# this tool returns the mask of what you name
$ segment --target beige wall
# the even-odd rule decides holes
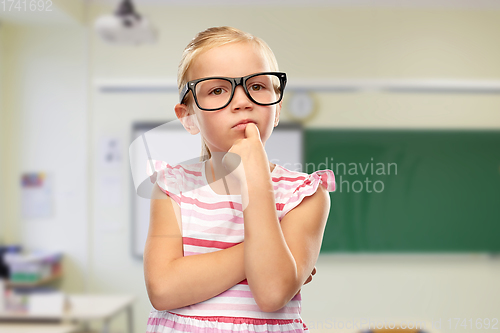
[[[281,68],[291,79],[391,78],[402,79],[494,79],[500,76],[500,47],[494,41],[500,28],[500,12],[438,10],[323,8],[239,8],[151,7],[141,6],[140,11],[155,23],[161,32],[158,45],[130,46],[109,46],[92,34],[91,75],[96,79],[151,79],[174,78],[183,48],[198,31],[214,25],[231,25],[253,33],[267,41],[277,56]],[[446,303],[446,294],[464,288],[463,284],[440,294],[440,281],[453,277],[452,268],[437,273],[438,279],[425,279],[434,264],[419,266],[419,277],[411,277],[395,267],[406,259],[389,259],[390,272],[381,270],[371,284],[360,279],[348,285],[341,284],[361,272],[366,276],[365,264],[345,265],[325,257],[318,264],[321,277],[304,288],[303,317],[306,322],[319,322],[340,315],[345,317],[365,315],[424,317],[444,315],[438,308],[428,312],[429,294],[419,294],[420,285],[412,286],[412,279],[421,279],[438,299],[454,310],[467,311],[468,307],[457,303]],[[338,93],[314,93],[318,103],[318,114],[306,125],[317,127],[410,128],[500,128],[500,97],[496,95]],[[122,198],[123,209],[101,209],[94,199],[94,232],[92,289],[104,292],[129,290],[138,294],[137,331],[141,329],[150,307],[145,291],[141,262],[133,260],[130,255],[130,234],[129,200]],[[92,89],[92,147],[98,147],[99,137],[113,134],[126,143],[129,138],[130,123],[137,120],[174,120],[173,108],[177,98],[176,93],[122,95],[100,94]],[[394,301],[402,290],[422,297],[414,299],[416,304],[403,300],[396,312]],[[118,221],[121,225],[113,232],[101,231],[100,224],[110,220]],[[94,166],[92,176],[95,199],[99,178],[106,173]],[[125,162],[120,169],[126,188],[130,188],[129,167]],[[94,6],[90,12],[93,18],[112,9]],[[388,297],[385,301],[375,285],[390,280],[383,292]],[[484,310],[496,305],[494,298],[483,298]],[[282,121],[287,121],[285,100]],[[390,271],[401,277],[392,281]],[[128,271],[127,278],[123,277],[122,271]],[[448,259],[444,258],[440,263],[445,265]]]
[[[254,7],[228,6],[224,8],[196,7],[157,7],[139,6],[139,11],[149,18],[160,29],[160,40],[156,46],[126,47],[108,47],[94,38],[95,76],[128,77],[138,76],[155,77],[174,76],[181,53],[186,44],[199,31],[211,26],[231,25],[252,33],[264,39],[275,52],[282,70],[294,77],[362,78],[368,77],[415,78],[454,78],[458,79],[497,78],[500,74],[500,66],[497,60],[500,56],[500,46],[494,42],[498,28],[500,11],[435,9],[340,8],[318,7],[314,8]],[[113,8],[93,6],[90,15],[91,19],[101,14],[109,13]],[[116,50],[121,50],[119,59],[114,56]],[[133,61],[135,66],[128,66]]]
[[[481,80],[498,78],[500,74],[500,45],[495,42],[500,25],[500,11],[474,10],[359,8],[316,8],[236,7],[210,9],[193,7],[142,7],[141,11],[160,29],[160,40],[156,46],[126,47],[111,47],[101,42],[95,34],[92,41],[93,76],[99,78],[174,78],[182,50],[196,32],[213,25],[231,25],[253,33],[267,41],[276,54],[281,70],[287,72],[290,81],[304,79],[353,79],[358,78],[381,79],[432,79]],[[461,95],[453,94],[369,93],[334,93],[316,92],[315,96],[319,112],[306,126],[323,127],[470,128],[498,128],[500,124],[500,100],[498,95],[484,94]],[[94,6],[91,12],[91,18],[110,10]],[[287,100],[285,96],[282,119],[286,120]]]
[[[92,86],[93,79],[158,79],[175,77],[182,50],[195,33],[210,26],[231,25],[253,33],[264,39],[274,50],[282,70],[292,79],[408,78],[413,79],[498,79],[500,75],[500,46],[497,33],[500,29],[500,11],[474,10],[360,8],[206,7],[167,7],[137,6],[138,11],[149,18],[160,29],[160,39],[157,45],[131,46],[109,46],[100,41],[93,30],[85,31],[77,23],[63,27],[28,27],[9,25],[0,30],[0,63],[4,64],[0,73],[2,117],[0,123],[2,142],[0,153],[2,193],[7,200],[0,216],[3,222],[0,231],[9,242],[20,241],[27,246],[62,247],[68,256],[63,287],[67,292],[88,292],[131,293],[138,296],[135,311],[135,332],[143,332],[150,306],[145,289],[142,261],[132,258],[131,253],[128,147],[131,121],[172,119],[176,94],[156,94],[115,97],[101,95]],[[306,125],[317,127],[437,128],[500,128],[500,95],[338,93],[314,93],[318,103],[318,114]],[[306,321],[317,320],[340,313],[347,317],[356,313],[356,305],[362,294],[341,302],[335,298],[348,290],[374,288],[351,278],[364,267],[338,263],[342,269],[334,269],[331,259],[324,258],[318,265],[318,279],[304,288],[303,316]],[[19,172],[31,169],[52,169],[60,181],[57,187],[57,215],[53,219],[36,224],[20,219],[18,182]],[[99,178],[110,174],[99,168],[99,140],[107,134],[122,139],[122,164],[111,173],[119,175],[125,192],[118,207],[102,207],[98,200]],[[450,293],[460,294],[463,284],[441,292],[441,283],[457,271],[442,271],[441,280],[425,279],[426,287],[435,293],[417,299],[418,305],[402,298],[397,313],[426,317],[425,305],[434,298],[444,302]],[[479,303],[471,292],[469,301],[443,303],[443,309],[467,311],[468,306],[488,311],[498,305],[498,288],[492,288],[492,296],[483,293]],[[423,278],[433,265],[417,265],[405,268],[387,293],[394,296],[413,282],[404,272],[417,268]],[[378,308],[381,316],[394,309],[393,300],[380,299],[380,294],[374,293],[364,301],[363,312]],[[88,22],[115,9],[92,4],[89,10]],[[473,277],[479,282],[488,271],[498,275],[498,269],[490,271],[486,268]],[[126,323],[122,318],[113,323],[114,329],[122,329]],[[62,104],[43,97],[56,94],[62,98]],[[390,274],[380,273],[378,279],[391,279]],[[85,48],[87,32],[90,38],[89,50]],[[282,121],[287,121],[285,100]],[[102,226],[103,221],[111,222],[112,228]],[[60,126],[52,127],[47,117]]]
[[[18,220],[17,209],[19,200],[16,200],[18,193],[16,181],[12,175],[16,169],[19,157],[18,150],[12,143],[19,139],[18,134],[15,129],[15,125],[17,122],[15,110],[17,102],[13,97],[13,93],[18,89],[15,72],[16,72],[12,66],[13,58],[16,56],[11,47],[10,40],[14,35],[14,26],[3,23],[0,29],[1,37],[1,60],[0,66],[1,71],[0,82],[0,114],[1,118],[0,125],[0,151],[2,160],[0,177],[1,185],[2,207],[0,228],[3,242],[9,244],[15,241],[19,240],[19,230],[16,230],[14,221]]]
[[[5,104],[4,81],[5,73],[4,75],[5,47],[5,28],[0,25],[0,184],[3,184],[0,187],[0,244],[4,244],[6,241],[6,211],[5,213],[6,206],[5,202],[6,198],[4,170],[5,156],[5,143],[7,138],[5,133],[6,129],[5,122]]]
[[[38,249],[64,251],[64,277],[61,285],[65,290],[74,292],[83,290],[88,272],[87,201],[87,188],[86,171],[88,158],[86,148],[87,143],[86,76],[84,40],[84,30],[77,26],[36,26],[5,24],[5,39],[3,45],[7,51],[4,68],[5,106],[2,110],[4,128],[2,145],[5,156],[2,177],[2,189],[6,198],[3,216],[6,243],[20,242],[27,251]],[[21,214],[20,175],[25,172],[48,172],[53,178],[53,213],[51,217],[43,218],[24,219]]]

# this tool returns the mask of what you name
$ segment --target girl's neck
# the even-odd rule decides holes
[[[212,182],[227,176],[227,172],[225,168],[222,163],[222,159],[223,155],[221,154],[217,154],[217,156],[212,155],[212,157],[208,160],[208,164],[210,172],[210,176],[212,177]]]
[[[236,195],[240,194],[240,184],[238,184],[231,177],[227,177],[228,173],[222,163],[222,158],[214,158],[214,154],[211,158],[205,162],[205,173],[206,179],[210,186],[214,192],[220,195]]]
[[[222,163],[223,154],[213,154],[207,162],[207,167],[208,169],[206,175],[209,182],[214,182],[224,177],[227,179],[228,172],[227,171]],[[270,172],[272,172],[276,166],[276,164],[271,164],[273,163],[269,162]]]

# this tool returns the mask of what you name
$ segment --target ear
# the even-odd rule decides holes
[[[184,127],[190,134],[194,135],[200,132],[196,119],[196,114],[190,114],[188,108],[188,106],[184,104],[176,104],[174,108],[177,117]]]
[[[274,124],[274,128],[275,127],[278,125],[279,121],[280,112],[282,107],[282,102],[284,101],[280,101],[277,106],[276,109]]]

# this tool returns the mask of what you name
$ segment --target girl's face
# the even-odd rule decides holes
[[[227,152],[236,140],[244,137],[245,130],[238,129],[233,126],[244,118],[255,122],[259,130],[262,141],[264,145],[271,134],[274,127],[278,126],[281,103],[269,106],[261,106],[254,103],[247,97],[241,85],[236,87],[233,98],[226,108],[215,111],[205,111],[198,108],[191,95],[191,105],[176,104],[175,110],[179,119],[188,114],[187,108],[194,108],[196,124],[191,124],[192,128],[187,130],[192,134],[196,134],[200,131],[210,151]],[[266,58],[256,45],[246,43],[232,43],[210,49],[198,56],[191,66],[187,73],[188,81],[200,78],[216,76],[231,77],[240,77],[259,72],[271,71],[270,67]]]

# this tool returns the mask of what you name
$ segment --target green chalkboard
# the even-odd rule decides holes
[[[330,193],[331,208],[321,250],[323,252],[500,252],[500,131],[438,130],[358,130],[304,129],[304,172],[310,173],[316,170],[328,168],[335,171],[337,190]]]

